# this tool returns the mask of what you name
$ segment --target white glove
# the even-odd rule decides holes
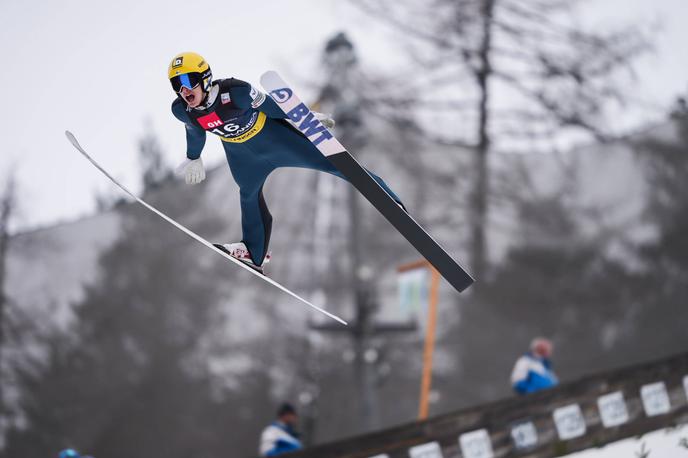
[[[186,184],[197,184],[202,182],[206,177],[204,166],[201,158],[192,160],[188,158],[178,166],[175,173],[180,176],[184,175]]]
[[[325,114],[313,111],[314,117],[319,121],[326,127],[328,128],[332,128],[335,126],[335,122],[332,118],[330,114]]]

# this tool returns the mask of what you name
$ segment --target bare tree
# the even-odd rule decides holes
[[[376,2],[354,1],[357,6],[379,20],[388,23],[403,34],[416,66],[416,70],[404,74],[392,93],[381,93],[380,97],[398,104],[402,93],[403,105],[424,113],[438,132],[429,131],[427,135],[442,143],[473,152],[473,175],[468,203],[471,229],[471,255],[473,272],[479,279],[487,267],[486,229],[488,222],[488,207],[491,190],[488,156],[495,151],[549,151],[573,135],[585,134],[603,138],[611,133],[605,122],[612,102],[623,103],[625,94],[617,76],[633,75],[631,62],[649,48],[645,34],[637,27],[631,26],[597,32],[586,31],[575,23],[574,6],[581,1],[545,0],[442,0],[414,1],[385,0]]]
[[[8,296],[6,290],[7,257],[9,241],[9,227],[13,214],[16,209],[16,182],[14,174],[10,174],[6,182],[5,187],[0,198],[0,387],[4,386],[1,379],[4,373],[3,369],[4,363],[3,353],[5,345],[5,319],[7,312]],[[4,393],[0,388],[0,412],[4,412],[4,406],[3,397]]]
[[[153,129],[152,122],[149,118],[145,123],[145,133],[139,140],[138,144],[139,154],[139,159],[143,172],[142,178],[144,190],[149,190],[155,188],[165,179],[170,176],[171,171],[164,161],[164,155],[156,135]]]

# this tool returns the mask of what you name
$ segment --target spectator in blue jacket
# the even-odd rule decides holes
[[[523,395],[531,393],[556,386],[558,383],[558,379],[552,369],[551,358],[553,347],[552,343],[549,339],[538,337],[531,342],[530,351],[520,357],[515,364],[511,374],[511,384],[516,393]]]
[[[266,457],[270,457],[279,455],[288,452],[301,449],[302,445],[299,439],[299,435],[296,430],[298,418],[295,408],[290,403],[284,403],[280,407],[277,413],[277,419],[271,424],[264,429],[261,435],[259,450],[261,456]]]
[[[88,455],[81,455],[74,449],[70,448],[62,450],[58,455],[58,458],[93,458],[92,456]]]

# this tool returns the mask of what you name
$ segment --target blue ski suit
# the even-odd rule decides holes
[[[308,139],[285,120],[286,116],[272,99],[243,81],[232,78],[213,82],[204,107],[189,108],[180,97],[172,103],[172,111],[175,117],[185,124],[187,145],[186,158],[195,159],[200,157],[208,131],[220,137],[232,175],[240,189],[240,201],[242,216],[242,239],[250,253],[255,265],[261,265],[267,252],[271,232],[272,218],[262,193],[264,183],[270,173],[280,167],[297,167],[318,170],[345,178]],[[371,173],[373,177],[396,201],[401,202],[383,180]]]

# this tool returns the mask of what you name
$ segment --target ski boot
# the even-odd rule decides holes
[[[235,242],[237,243],[223,244],[212,244],[217,248],[262,274],[264,274],[263,267],[271,260],[271,252],[267,253],[261,265],[256,265],[253,261],[249,252],[246,246],[243,242]]]

